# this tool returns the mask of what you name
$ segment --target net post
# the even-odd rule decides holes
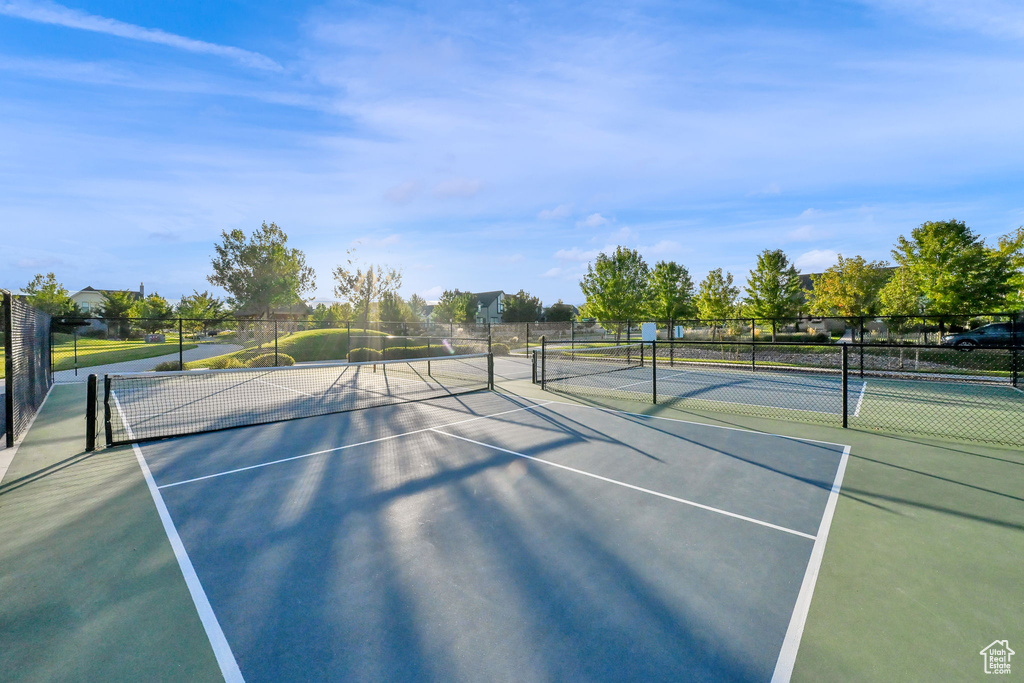
[[[274,366],[277,367],[279,366],[278,352],[278,321],[274,319]]]
[[[15,429],[14,418],[14,362],[13,357],[14,353],[13,340],[13,295],[9,292],[3,291],[3,324],[2,328],[4,332],[5,394],[6,436],[6,447],[13,448],[15,439],[14,434]]]
[[[108,447],[113,444],[110,402],[111,386],[109,375],[104,375],[104,422],[105,442]]]
[[[97,412],[96,408],[98,400],[97,391],[97,382],[98,378],[96,374],[89,374],[87,381],[86,431],[86,452],[91,452],[95,450],[96,442],[96,430]]]
[[[842,428],[848,428],[848,415],[849,411],[848,398],[848,379],[849,375],[848,358],[848,344],[843,344],[841,355],[841,368],[842,380],[841,384],[842,396]]]
[[[657,397],[657,384],[656,341],[651,341],[651,348],[652,351],[651,356],[652,378],[652,402],[655,406],[658,402]]]
[[[183,351],[183,320],[179,316],[178,321],[179,349],[179,371],[184,370]]]
[[[493,391],[495,387],[494,386],[494,359],[493,355],[489,350],[487,358],[488,389]]]
[[[541,342],[541,374],[540,372],[541,381],[540,381],[542,390],[546,390],[546,337],[542,335],[540,340]]]

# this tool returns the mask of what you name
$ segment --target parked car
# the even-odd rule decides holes
[[[1015,346],[1024,345],[1024,323],[991,323],[972,330],[944,336],[941,341],[942,345],[966,349],[970,349],[982,346]]]

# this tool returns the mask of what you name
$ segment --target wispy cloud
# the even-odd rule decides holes
[[[571,213],[572,206],[569,204],[561,204],[551,209],[547,209],[543,210],[538,213],[538,219],[543,220],[547,220],[562,219],[568,217]]]
[[[133,40],[163,45],[195,53],[208,54],[228,58],[246,66],[264,70],[281,71],[282,66],[265,55],[235,47],[201,41],[155,29],[147,28],[70,8],[53,2],[29,2],[14,0],[0,0],[0,14],[35,22],[105,34]]]
[[[800,270],[804,272],[821,272],[836,263],[838,259],[838,252],[828,249],[815,249],[804,253],[797,257],[794,262],[795,266]]]
[[[377,248],[395,246],[401,242],[401,236],[398,234],[392,234],[382,238],[369,236],[360,237],[352,242],[353,247],[361,246],[368,248]]]
[[[384,197],[386,201],[395,204],[406,204],[413,200],[418,193],[420,188],[418,183],[414,181],[406,181],[390,188],[385,192]]]
[[[867,4],[902,14],[918,21],[962,31],[974,31],[996,37],[1020,39],[1024,37],[1024,6],[1014,0],[861,0]]]
[[[577,223],[577,227],[595,228],[607,225],[610,221],[599,213],[593,213]]]
[[[470,198],[478,194],[483,186],[483,182],[477,179],[455,178],[449,180],[443,181],[437,184],[434,189],[434,194],[441,198]]]

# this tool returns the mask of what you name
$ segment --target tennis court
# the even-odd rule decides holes
[[[453,680],[769,680],[776,673],[785,678],[793,664],[849,449],[841,445],[478,391],[460,396],[171,439],[134,446],[224,675],[253,681],[322,679]]]

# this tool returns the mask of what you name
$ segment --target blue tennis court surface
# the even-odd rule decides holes
[[[165,440],[137,447],[150,473],[157,506],[166,505],[165,522],[213,645],[226,676],[255,681],[310,680],[766,680],[789,677],[849,449],[838,445],[484,392],[463,396]]]

